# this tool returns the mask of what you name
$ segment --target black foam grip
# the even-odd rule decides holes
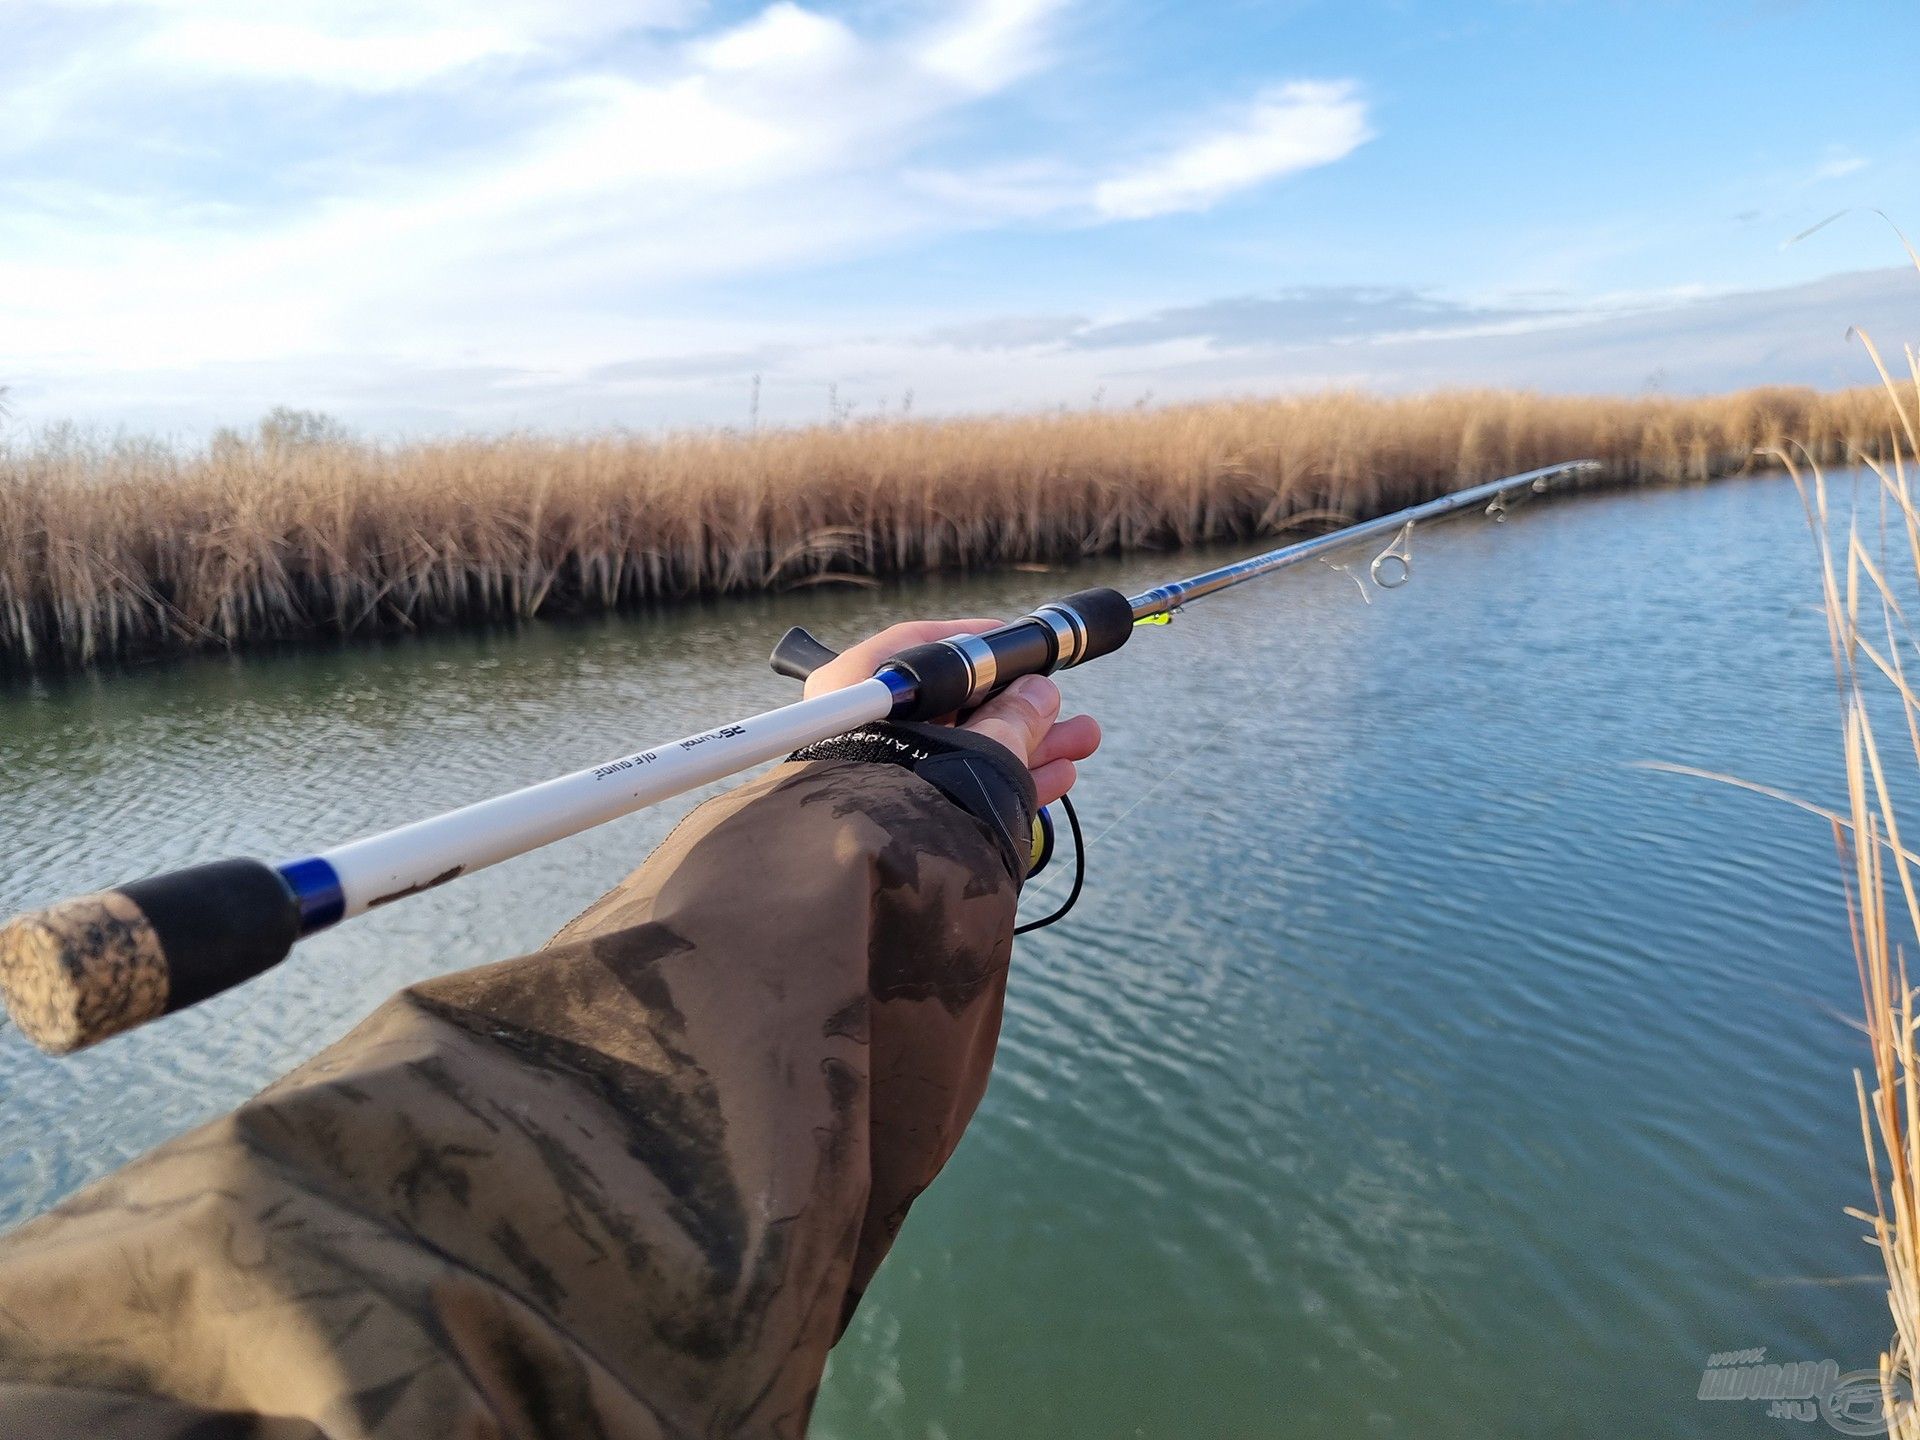
[[[1079,664],[1114,652],[1126,643],[1132,634],[1134,619],[1130,602],[1121,592],[1110,588],[1094,588],[1075,593],[1056,603],[1079,616],[1087,632],[1087,646],[1074,663]]]
[[[972,695],[973,672],[966,658],[948,641],[915,646],[891,658],[887,665],[908,675],[914,683],[914,699],[908,708],[894,711],[892,719],[926,721],[953,714],[967,704]],[[1042,622],[1026,619],[983,632],[978,638],[986,643],[994,655],[996,677],[992,688],[995,693],[1022,675],[1048,673],[1056,660],[1056,644],[1051,630]]]
[[[999,689],[1023,675],[1048,673],[1054,666],[1056,645],[1052,630],[1041,621],[1024,619],[983,633],[980,638],[987,642],[994,655],[997,675],[995,689]]]
[[[934,642],[910,648],[891,658],[887,665],[906,674],[914,683],[914,698],[910,708],[896,711],[890,718],[897,720],[931,720],[952,714],[967,702],[971,686],[971,671],[964,656],[944,642]]]
[[[273,867],[256,860],[229,860],[193,867],[118,887],[145,914],[164,953],[168,974],[168,1013],[185,1008],[269,969],[287,955],[299,934],[299,904]]]

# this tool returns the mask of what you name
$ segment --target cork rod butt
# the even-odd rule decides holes
[[[37,1046],[53,1054],[68,1054],[206,998],[261,973],[285,957],[300,932],[300,905],[275,869],[254,860],[230,860],[199,866],[72,899],[15,918],[0,930],[0,991],[18,1029]]]
[[[10,921],[0,932],[0,988],[16,1027],[33,1043],[51,1054],[67,1054],[158,1017],[168,1009],[169,977],[165,955],[154,928],[136,903],[121,892],[109,891],[70,899]]]

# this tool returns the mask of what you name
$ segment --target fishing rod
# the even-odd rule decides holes
[[[204,864],[70,899],[15,918],[0,933],[0,990],[19,1030],[49,1053],[67,1054],[232,988],[281,962],[297,941],[341,922],[866,724],[884,720],[932,720],[977,706],[1019,677],[1080,666],[1120,649],[1138,624],[1160,622],[1191,601],[1318,559],[1391,531],[1397,538],[1372,561],[1372,579],[1388,589],[1406,581],[1412,564],[1406,541],[1414,526],[1481,506],[1501,519],[1512,496],[1546,492],[1554,482],[1601,467],[1575,460],[1481,484],[1128,597],[1110,587],[1082,590],[990,631],[911,647],[883,663],[870,679],[398,828],[275,864],[244,858]],[[801,680],[837,654],[797,626],[776,645],[771,662],[780,674]]]

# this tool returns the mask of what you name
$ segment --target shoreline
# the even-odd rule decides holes
[[[788,430],[568,439],[521,436],[398,446],[367,445],[309,418],[276,415],[249,438],[228,434],[189,454],[142,442],[0,449],[0,673],[20,676],[309,638],[385,635],[482,622],[648,609],[680,601],[935,572],[965,572],[1260,539],[1340,519],[1360,520],[1485,479],[1589,455],[1607,468],[1580,488],[1708,480],[1773,468],[1754,452],[1801,442],[1823,463],[1874,453],[1887,439],[1883,390],[1762,390],[1690,399],[1539,396],[1521,392],[1459,392],[1395,399],[1339,393],[1125,411],[862,423]]]

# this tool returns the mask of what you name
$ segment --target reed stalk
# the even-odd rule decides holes
[[[1617,482],[1705,479],[1754,467],[1754,453],[1797,436],[1818,460],[1885,451],[1887,420],[1875,393],[1768,389],[1710,398],[1586,398],[1466,391],[1397,399],[1338,393],[1169,407],[932,421],[893,419],[779,430],[545,438],[528,435],[394,445],[360,442],[336,427],[277,414],[251,438],[227,434],[191,453],[147,442],[97,443],[62,432],[0,448],[0,668],[59,668],[111,657],[617,607],[932,570],[958,570],[1264,536],[1321,510],[1361,518],[1484,479],[1579,455],[1602,458]]]
[[[1776,452],[1800,489],[1819,552],[1822,593],[1838,693],[1848,801],[1844,812],[1828,812],[1846,893],[1852,945],[1862,997],[1868,1072],[1855,1071],[1855,1086],[1874,1209],[1847,1211],[1868,1226],[1867,1239],[1881,1254],[1894,1333],[1878,1364],[1887,1433],[1896,1440],[1920,1440],[1920,1409],[1912,1402],[1920,1375],[1920,1056],[1916,1056],[1916,991],[1909,981],[1906,947],[1920,931],[1920,859],[1903,840],[1874,714],[1898,713],[1916,769],[1920,771],[1920,701],[1905,671],[1904,654],[1917,652],[1904,576],[1888,573],[1896,561],[1920,581],[1920,515],[1911,486],[1920,443],[1920,361],[1909,351],[1910,380],[1897,383],[1867,338],[1862,337],[1882,377],[1880,442],[1848,457],[1872,470],[1877,492],[1863,509],[1880,517],[1873,542],[1863,538],[1857,513],[1842,542],[1836,535],[1822,459],[1810,446]]]

